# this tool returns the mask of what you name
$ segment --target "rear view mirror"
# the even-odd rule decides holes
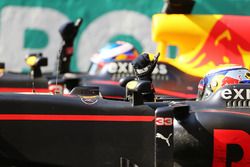
[[[42,56],[42,53],[38,53],[36,54],[31,54],[27,56],[25,60],[26,64],[32,68],[38,67],[39,65],[39,67],[43,66],[47,66],[48,62],[47,58]]]

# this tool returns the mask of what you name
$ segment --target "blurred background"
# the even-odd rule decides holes
[[[145,51],[154,53],[156,48],[156,43],[152,41],[151,34],[151,20],[153,14],[160,13],[164,5],[164,0],[85,0],[0,0],[0,61],[5,62],[7,70],[27,71],[27,67],[24,60],[26,54],[36,52],[42,52],[44,56],[49,58],[49,64],[44,71],[55,71],[56,56],[60,47],[61,39],[58,30],[61,25],[69,21],[73,21],[80,17],[84,20],[74,44],[75,51],[71,65],[71,70],[76,72],[81,71],[87,71],[89,64],[89,58],[108,42],[119,40],[131,42],[140,52]],[[193,8],[192,13],[197,14],[225,14],[246,15],[250,14],[250,0],[196,0]]]

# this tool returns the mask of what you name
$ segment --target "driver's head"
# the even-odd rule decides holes
[[[200,80],[198,87],[198,95],[197,100],[204,100],[208,98],[209,97],[220,88],[226,85],[232,84],[245,83],[250,83],[250,73],[248,69],[244,68],[241,66],[231,64],[229,65],[222,65],[215,69],[207,73],[204,78]]]
[[[91,58],[91,65],[89,69],[89,74],[94,75],[98,74],[101,70],[105,64],[112,62],[126,60],[134,60],[139,54],[135,47],[130,43],[122,41],[117,41],[115,42],[106,44],[103,48],[100,49],[98,53],[94,54]]]

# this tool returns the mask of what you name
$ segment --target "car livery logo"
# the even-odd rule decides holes
[[[64,89],[64,85],[56,84],[58,85],[55,84],[51,84],[53,85],[49,85],[49,91],[53,94],[63,94]]]
[[[132,65],[131,62],[127,61],[115,61],[117,62],[112,62],[107,64],[105,68],[104,66],[104,71],[107,71],[107,73],[112,75],[112,80],[118,80],[123,77],[132,76],[134,76],[134,70]],[[155,68],[153,72],[152,73],[152,79],[157,80],[168,80],[168,75],[167,65],[163,63],[158,63]],[[104,73],[106,72],[101,72]]]
[[[243,167],[249,167],[250,163],[249,164],[250,150],[250,144],[249,146],[250,141],[250,137],[249,133],[242,130],[221,129],[214,129],[214,145],[213,150],[214,148],[213,155],[213,167],[239,166]],[[241,154],[240,159],[236,160],[229,156],[232,156],[238,152],[236,148],[240,148],[240,150]],[[229,149],[228,145],[233,145],[238,147],[231,147],[231,149]]]
[[[82,102],[89,105],[95,104],[98,100],[98,96],[80,96]]]
[[[173,124],[173,118],[169,117],[156,117],[155,124],[158,126],[172,126]]]
[[[244,16],[238,16],[224,15],[217,21],[211,30],[208,37],[205,42],[201,49],[189,63],[194,63],[197,59],[202,60],[196,64],[196,68],[206,65],[212,65],[210,64],[217,65],[227,63],[232,63],[249,66],[248,58],[246,53],[250,52],[249,42],[249,38],[248,38],[250,34],[249,29],[250,24],[249,23],[250,17]]]
[[[226,107],[231,108],[250,108],[250,89],[223,89],[221,92],[221,98],[225,100],[226,100]]]
[[[157,138],[164,140],[167,144],[169,148],[171,145],[169,140],[172,135],[172,133],[169,134],[168,137],[163,136],[161,133],[157,133],[156,135],[156,139]]]

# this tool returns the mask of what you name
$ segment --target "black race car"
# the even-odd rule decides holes
[[[114,100],[101,98],[98,87],[79,87],[74,89],[69,96],[25,94],[0,94],[0,104],[1,108],[0,115],[0,166],[87,166],[98,167],[103,166],[138,167],[166,167],[179,166],[190,167],[211,166],[215,167],[222,166],[250,166],[249,156],[250,148],[250,130],[249,125],[250,119],[249,106],[250,84],[227,85],[221,88],[206,100],[202,101],[157,97],[154,93],[154,88],[149,73],[139,70],[144,64],[134,62],[137,73],[137,79],[126,81],[126,100]],[[151,72],[157,61],[148,63],[147,69]]]

